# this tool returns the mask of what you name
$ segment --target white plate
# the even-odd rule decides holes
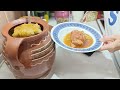
[[[102,36],[95,28],[94,28],[88,25],[82,23],[74,22],[63,22],[65,23],[61,23],[53,27],[51,31],[51,36],[54,42],[60,46],[61,47],[67,50],[75,52],[79,52],[83,53],[92,52],[97,50],[104,44],[98,40],[103,37]],[[90,47],[86,48],[73,48],[68,46],[64,44],[63,40],[64,36],[67,36],[65,35],[69,33],[74,30],[78,30],[83,31],[88,34],[93,38],[94,42]]]

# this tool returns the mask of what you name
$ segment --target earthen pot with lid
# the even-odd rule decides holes
[[[35,23],[39,24],[42,30],[40,33],[32,36],[26,37],[18,37],[20,38],[12,37],[11,33],[12,34],[15,27],[20,25],[24,23],[28,23],[28,19],[29,18],[25,17],[13,21],[7,24],[3,27],[2,34],[4,37],[5,38],[3,42],[3,55],[6,63],[10,69],[13,73],[15,77],[20,78],[28,78],[28,79],[45,77],[50,71],[53,65],[53,64],[55,57],[55,45],[51,38],[50,33],[50,29],[51,31],[52,26],[48,25],[48,23],[47,22],[43,20],[38,17],[31,17],[31,23]],[[44,53],[41,52],[45,51],[44,52]],[[36,55],[36,57],[33,56]],[[50,49],[52,50],[49,50]]]

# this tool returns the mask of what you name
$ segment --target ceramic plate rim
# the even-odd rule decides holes
[[[101,37],[102,38],[103,37],[101,33],[98,31],[96,31],[98,30],[93,27],[84,23],[78,22],[63,22],[65,23],[60,23],[54,26],[51,30],[51,37],[56,44],[61,47],[67,50],[74,52],[86,53],[96,51],[100,49],[100,48],[103,44],[103,42],[101,42],[101,45],[97,48],[93,50],[87,51],[80,51],[80,48],[79,51],[76,51],[72,49],[67,48],[63,46],[56,41],[53,36],[53,33],[56,27],[58,27],[58,26],[63,24],[64,25],[66,23],[70,24],[69,23],[81,24],[91,28],[98,33]],[[70,46],[65,45],[68,47]]]

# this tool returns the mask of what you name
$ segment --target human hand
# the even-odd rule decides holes
[[[113,35],[109,36],[105,36],[99,40],[104,43],[102,47],[101,46],[100,51],[107,50],[110,52],[116,52],[114,51],[120,50],[120,35]]]

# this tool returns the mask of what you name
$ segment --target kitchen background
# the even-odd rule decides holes
[[[30,13],[27,12],[29,11],[0,11],[0,30],[2,30],[2,27],[7,23],[11,21],[19,18],[25,16],[29,15],[33,16],[37,16],[41,18],[46,20],[48,23],[51,18],[56,18],[56,19],[58,23],[63,22],[65,21],[61,19],[59,19],[60,17],[59,11],[30,11]],[[78,15],[76,12],[72,11],[67,11],[69,15],[68,17],[66,15],[65,18],[69,18],[67,20],[67,21],[71,21],[73,19],[73,15],[77,15],[74,17],[78,17],[76,18],[80,21],[78,18],[81,18],[81,22],[85,22],[85,21],[87,22],[98,19],[102,19],[103,17],[103,12],[101,11],[82,11],[78,12]],[[3,38],[0,32],[0,45],[1,43],[2,45],[2,40]],[[0,46],[0,54],[1,52],[1,45]],[[65,15],[61,16],[61,17],[65,17],[63,16]],[[82,15],[79,15],[80,14]]]
[[[0,31],[1,31],[3,26],[7,23],[14,20],[24,16],[30,15],[33,16],[37,16],[47,21],[48,23],[51,18],[55,18],[57,22],[58,23],[67,21],[72,21],[73,19],[74,14],[75,16],[76,14],[75,18],[76,17],[76,20],[74,17],[74,20],[80,21],[80,19],[77,18],[81,18],[81,23],[82,22],[87,22],[92,21],[97,19],[101,19],[102,21],[103,17],[103,11],[80,11],[76,12],[72,11],[64,11],[69,13],[67,14],[66,15],[68,15],[69,16],[65,16],[65,14],[64,12],[63,16],[59,11],[29,11],[31,12],[27,11],[0,11]],[[2,46],[1,43],[2,45],[2,40],[3,38],[1,32],[0,35],[0,55],[2,50]],[[0,64],[2,60],[3,59],[0,59]],[[60,19],[62,18],[67,18],[65,19]]]
[[[14,20],[19,18],[22,17],[29,15],[32,16],[37,16],[47,21],[48,23],[53,21],[54,20],[57,22],[55,23],[54,22],[51,24],[56,25],[54,24],[58,23],[69,21],[85,22],[87,22],[96,21],[101,31],[100,30],[101,34],[105,34],[104,23],[104,16],[103,11],[75,11],[77,12],[73,11],[60,11],[62,12],[56,11],[0,11],[0,30],[2,30],[2,27],[7,23]],[[1,46],[3,37],[2,36],[0,32],[0,56],[1,58],[1,54],[2,48]],[[2,63],[1,63],[3,59],[0,58],[0,66],[1,68]],[[108,54],[106,54],[107,56],[108,58]]]

